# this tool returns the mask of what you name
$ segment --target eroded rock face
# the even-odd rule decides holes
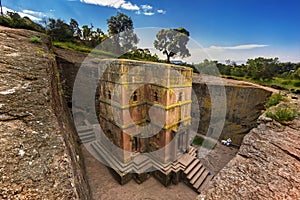
[[[79,152],[76,150],[75,143],[69,123],[59,94],[55,56],[49,49],[47,37],[39,33],[25,30],[0,27],[0,145],[0,199],[88,199],[88,193],[79,163]],[[43,42],[36,44],[30,43],[29,39],[34,36],[42,37]]]
[[[235,158],[230,161],[220,172],[215,178],[209,188],[201,194],[207,199],[300,199],[300,118],[294,120],[290,125],[284,126],[274,121],[270,122],[262,123],[245,136],[239,151]]]
[[[221,128],[222,133],[218,139],[224,139],[231,138],[233,144],[239,146],[241,143],[243,138],[252,128],[256,127],[256,120],[261,114],[264,108],[264,104],[267,98],[273,93],[257,86],[243,82],[235,81],[230,81],[223,79],[221,83],[217,84],[214,82],[209,82],[210,77],[200,76],[198,77],[193,77],[193,91],[196,93],[197,99],[193,99],[192,110],[192,117],[197,109],[195,109],[199,104],[200,112],[200,119],[198,128],[198,132],[203,134],[210,135],[213,131],[214,127]],[[212,118],[212,99],[219,100],[223,99],[222,102],[216,104],[216,113],[220,113],[225,112],[225,121],[224,126],[218,127],[220,123],[223,120],[220,114]],[[225,98],[222,97],[222,87],[225,92]],[[209,124],[214,124],[213,128],[209,128]],[[211,96],[212,91],[213,93],[218,96],[214,97]]]

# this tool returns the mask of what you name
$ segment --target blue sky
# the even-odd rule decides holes
[[[281,61],[285,61],[300,62],[300,0],[192,0],[188,1],[154,0],[42,0],[2,0],[3,7],[28,15],[37,20],[45,17],[60,18],[68,22],[70,18],[76,19],[81,25],[93,23],[94,26],[101,28],[105,33],[107,29],[106,19],[120,11],[130,16],[133,20],[136,31],[140,38],[139,46],[150,48],[154,53],[153,41],[157,32],[162,28],[170,28],[185,27],[190,33],[191,38],[189,47],[192,57],[183,59],[189,62],[199,63],[205,58],[217,60],[221,62],[227,59],[229,59],[239,62],[245,61],[249,58],[254,58],[259,56],[268,57],[279,57]]]

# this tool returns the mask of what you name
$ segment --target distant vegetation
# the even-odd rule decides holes
[[[267,58],[259,57],[254,59],[250,59],[244,64],[239,65],[233,61],[227,60],[225,64],[214,61],[205,60],[201,63],[194,65],[198,72],[206,74],[218,75],[220,74],[226,78],[241,80],[246,80],[263,85],[269,86],[278,89],[290,90],[290,91],[295,93],[300,94],[300,63],[283,62],[279,62],[279,58]]]
[[[108,28],[108,33],[105,33],[99,28],[94,27],[93,24],[80,26],[75,19],[70,19],[69,24],[60,19],[45,19],[39,24],[32,21],[27,17],[21,18],[19,14],[14,12],[7,12],[5,16],[0,16],[0,25],[16,28],[20,28],[38,31],[48,34],[52,40],[54,46],[86,53],[90,53],[95,47],[99,45],[100,49],[95,51],[99,57],[103,57],[107,56],[112,57],[116,56],[122,58],[159,62],[173,62],[169,59],[175,56],[186,57],[190,55],[189,51],[186,47],[189,37],[189,33],[185,28],[169,29],[163,29],[157,33],[154,43],[154,47],[162,52],[167,56],[166,60],[159,59],[157,55],[150,52],[149,49],[141,49],[136,46],[139,40],[135,33],[132,19],[126,15],[120,12],[106,20]],[[197,64],[190,64],[179,62],[174,64],[183,65],[192,68],[196,73],[216,75],[220,75],[226,78],[252,81],[252,82],[280,89],[288,90],[295,93],[300,94],[300,63],[280,62],[278,58],[267,58],[260,57],[253,59],[248,59],[246,64],[237,64],[236,62],[228,60],[224,63],[220,63],[217,61],[211,61],[206,59],[202,62]],[[39,43],[41,39],[32,37],[29,42]]]
[[[34,22],[27,17],[22,18],[18,13],[12,12],[7,12],[7,15],[0,15],[0,25],[13,28],[20,28],[25,29],[32,30],[40,32],[45,32],[45,30],[41,25]]]

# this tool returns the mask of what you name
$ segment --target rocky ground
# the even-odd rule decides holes
[[[246,135],[237,155],[225,166],[215,178],[207,191],[204,191],[199,200],[202,196],[205,199],[292,199],[300,199],[300,121],[299,117],[287,124],[283,125],[275,121],[262,117],[259,126]],[[299,100],[290,100],[294,107],[300,110],[300,104]]]
[[[68,131],[61,126],[67,126],[62,118],[57,118],[56,114],[61,114],[62,108],[55,107],[57,103],[58,96],[55,97],[55,91],[52,78],[56,76],[52,70],[55,63],[54,54],[50,52],[47,43],[47,38],[36,32],[11,29],[0,26],[0,140],[0,199],[77,199],[84,196],[78,192],[76,185],[77,185],[72,162],[73,159],[68,150],[69,146],[64,139]],[[28,42],[32,36],[42,37],[42,42],[37,44]]]

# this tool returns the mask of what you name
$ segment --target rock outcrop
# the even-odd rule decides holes
[[[274,121],[270,121],[270,119],[262,120],[257,128],[252,129],[250,133],[245,136],[243,142],[237,155],[217,174],[209,188],[198,197],[204,197],[204,199],[300,199],[300,121],[299,117],[289,124],[284,126]],[[295,102],[295,106],[299,108],[299,102]]]
[[[82,172],[80,153],[76,146],[76,138],[72,131],[72,124],[68,121],[69,117],[62,101],[62,90],[58,81],[59,75],[56,65],[55,56],[49,49],[50,42],[45,35],[31,31],[6,28],[0,26],[0,142],[0,199],[89,199],[89,194],[86,182]],[[34,36],[40,37],[42,42],[36,43],[30,43],[30,38]]]
[[[197,108],[199,105],[200,113],[200,118],[198,128],[198,132],[209,136],[215,131],[222,131],[220,135],[215,139],[224,139],[231,138],[233,144],[239,146],[241,143],[244,136],[253,128],[257,126],[256,121],[264,109],[264,104],[267,98],[271,96],[272,92],[256,85],[243,82],[228,80],[224,79],[218,80],[214,80],[214,77],[202,75],[193,77],[193,90],[198,98],[193,100],[192,109],[192,116],[196,116]],[[215,101],[214,111],[216,115],[212,117],[212,101]],[[225,122],[223,127],[222,120]],[[224,112],[223,119],[222,116],[223,111]],[[213,130],[215,129],[221,129],[219,130]]]

